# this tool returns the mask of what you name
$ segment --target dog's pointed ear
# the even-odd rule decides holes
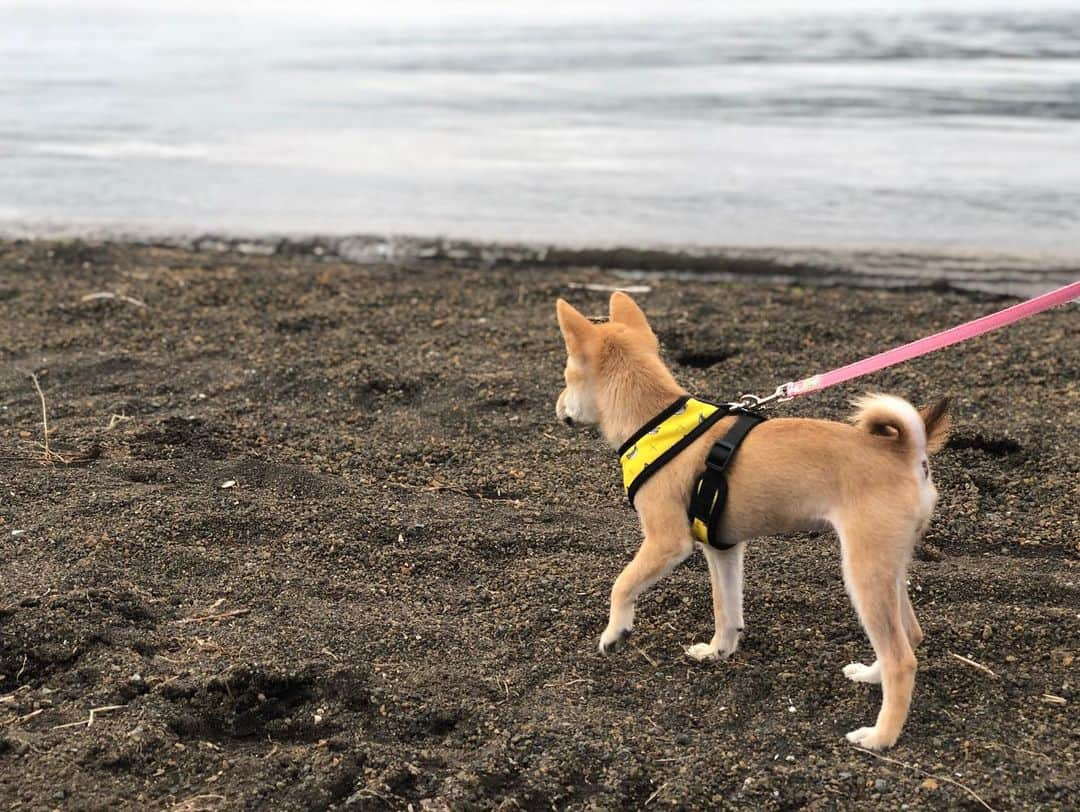
[[[933,404],[920,410],[920,414],[923,420],[927,439],[927,453],[932,454],[943,448],[948,438],[951,426],[950,403],[949,398],[942,398]]]
[[[557,316],[560,328],[565,341],[568,353],[573,356],[583,356],[588,345],[595,332],[595,327],[588,319],[562,298],[559,298],[556,303]]]
[[[609,306],[610,321],[624,325],[651,337],[655,338],[643,311],[629,295],[620,291],[616,291],[611,296]]]

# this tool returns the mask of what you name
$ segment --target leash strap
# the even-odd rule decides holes
[[[1063,287],[988,315],[833,370],[782,385],[777,390],[778,399],[786,400],[811,393],[932,352],[1000,328],[1080,297],[1080,280]],[[758,399],[757,405],[767,399]]]

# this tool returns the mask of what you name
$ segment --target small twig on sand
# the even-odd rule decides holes
[[[0,725],[7,726],[12,726],[20,724],[30,719],[35,717],[44,712],[44,709],[38,709],[36,710],[21,716],[16,717],[12,717],[0,723]]]
[[[132,417],[122,414],[114,414],[116,413],[110,415],[110,420],[105,430],[112,430],[118,423],[132,420]]]
[[[88,719],[54,726],[52,730],[68,728],[78,726],[84,726],[88,728],[92,725],[97,715],[126,707],[126,705],[109,705],[90,709]]]
[[[989,668],[979,663],[950,651],[947,653],[955,659],[969,666],[984,672],[994,678],[999,678],[997,674]]]
[[[374,797],[382,801],[391,808],[395,807],[394,802],[386,796],[370,788],[362,788],[354,793],[350,798]]]
[[[225,796],[214,794],[203,794],[190,797],[176,804],[171,808],[171,812],[208,812],[217,808],[226,800]]]
[[[141,308],[146,308],[147,306],[144,302],[132,297],[115,293],[115,292],[104,291],[89,294],[82,296],[80,302],[86,302],[100,300],[115,300],[127,302]]]
[[[503,690],[505,694],[505,699],[496,704],[502,704],[510,700],[509,680],[499,677],[493,677],[493,681],[498,688]]]
[[[998,748],[1003,748],[1039,757],[1053,762],[1053,759],[1044,753],[1028,749],[1017,747],[999,742],[982,742],[982,746],[987,749],[994,750]]]
[[[474,496],[470,492],[461,487],[438,482],[425,486],[391,480],[387,480],[387,484],[406,490],[413,490],[423,492],[430,492],[447,491],[461,494],[467,496]]]
[[[948,777],[932,774],[915,766],[880,754],[868,749],[860,747],[856,747],[855,749],[881,760],[891,763],[916,772],[935,780],[951,784],[961,789],[990,812],[998,812],[992,807],[969,787]]]
[[[29,376],[31,378],[40,401],[41,406],[44,441],[42,445],[44,450],[43,463],[50,464],[58,462],[68,464],[71,460],[57,453],[51,451],[49,444],[49,429],[47,419],[47,410],[45,397],[39,381],[35,373],[30,373]]]
[[[596,292],[613,292],[618,291],[635,294],[643,294],[651,292],[652,288],[646,285],[627,285],[623,286],[592,283],[587,283],[569,282],[566,286],[571,289],[585,290]]]
[[[641,648],[635,644],[630,645],[651,665],[655,668],[659,667],[659,663],[653,658],[645,651]]]
[[[648,805],[659,796],[660,793],[667,787],[670,782],[665,782],[652,793],[644,802],[643,807]]]
[[[226,612],[216,612],[212,614],[201,614],[197,615],[193,618],[181,618],[173,623],[202,623],[203,621],[220,620],[224,620],[227,618],[239,618],[241,614],[246,614],[252,611],[251,609],[231,609]]]
[[[392,480],[386,480],[387,484],[406,490],[412,490],[426,493],[446,491],[459,494],[479,501],[504,502],[519,504],[521,500],[507,497],[497,496],[491,497],[456,485],[435,481],[428,485],[420,485]]]
[[[47,411],[45,398],[38,379],[35,373],[29,373],[40,400],[41,408],[44,439],[44,447],[45,457],[48,461],[51,453],[49,447],[49,434],[47,418]]]

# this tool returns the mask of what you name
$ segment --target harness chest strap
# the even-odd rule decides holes
[[[743,439],[755,425],[765,420],[764,416],[750,411],[711,404],[684,395],[647,423],[619,448],[624,484],[631,507],[638,489],[654,474],[723,417],[736,413],[739,418],[731,429],[711,447],[707,460],[705,472],[699,477],[693,488],[689,511],[694,537],[700,541],[722,549],[730,546],[720,541],[720,519],[726,499],[727,485],[724,473]]]
[[[689,511],[694,537],[718,549],[728,549],[736,545],[723,542],[720,520],[727,498],[727,485],[726,472],[741,443],[753,428],[766,419],[762,414],[748,411],[740,411],[735,424],[712,446],[706,459],[706,469],[696,482],[692,493]]]

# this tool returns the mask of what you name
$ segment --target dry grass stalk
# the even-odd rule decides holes
[[[932,774],[916,766],[891,758],[861,747],[856,747],[855,749],[881,760],[913,771],[940,782],[944,782],[955,786],[961,789],[990,812],[998,812],[969,787],[948,777]]]
[[[92,725],[95,720],[97,714],[106,713],[115,710],[121,709],[126,707],[126,705],[109,705],[90,709],[88,718],[84,720],[53,726],[53,730],[68,728],[78,726],[84,726],[88,728]]]
[[[226,800],[225,796],[214,794],[202,794],[190,797],[176,804],[171,808],[171,812],[207,812],[218,809]]]
[[[392,809],[397,808],[397,806],[391,798],[370,788],[363,788],[354,792],[350,799],[357,798],[372,797],[380,800]]]
[[[114,414],[116,413],[110,415],[110,420],[105,430],[112,430],[118,423],[132,420],[132,417],[122,414]]]
[[[46,400],[38,379],[35,373],[30,373],[29,377],[31,378],[39,398],[41,407],[44,442],[38,446],[43,447],[43,457],[42,462],[45,464],[54,464],[58,462],[62,464],[67,464],[72,461],[68,458],[51,450],[49,444],[49,429],[48,424]]]
[[[947,653],[955,659],[969,666],[984,672],[985,673],[996,679],[999,678],[996,673],[986,666],[950,651]]]
[[[420,485],[392,480],[387,480],[387,484],[406,490],[412,490],[422,492],[434,492],[447,491],[457,493],[466,496],[473,496],[470,492],[461,487],[439,482],[434,482],[429,485]]]
[[[215,613],[179,619],[173,622],[179,624],[183,624],[208,621],[215,621],[248,614],[251,610],[247,607],[219,613]]]
[[[631,644],[632,648],[644,658],[649,664],[655,668],[659,667],[659,663],[653,658],[645,651],[641,648],[635,644]]]
[[[105,291],[88,294],[81,297],[81,302],[86,302],[98,300],[112,300],[123,301],[144,309],[148,306],[145,303],[133,297],[118,294],[114,292]]]
[[[500,496],[490,497],[456,485],[435,481],[428,485],[419,485],[387,479],[386,484],[406,490],[410,490],[427,493],[436,492],[450,492],[459,494],[479,501],[504,502],[515,504],[520,504],[521,500]]]
[[[21,716],[13,716],[0,721],[0,727],[8,727],[18,725],[30,719],[35,717],[44,712],[44,708],[38,709]]]
[[[49,432],[47,418],[47,412],[46,401],[38,379],[35,373],[31,373],[30,375],[41,403],[42,419],[44,439],[44,450],[46,459],[50,457],[49,440]]]
[[[43,708],[32,711],[24,715],[17,717],[11,724],[20,724],[44,712]]]
[[[670,782],[665,782],[652,793],[646,800],[643,805],[646,806],[648,805],[658,797],[663,790],[667,787]]]
[[[593,292],[608,292],[621,291],[630,294],[647,294],[653,289],[647,285],[624,285],[624,286],[593,283],[589,283],[569,282],[566,286],[571,289],[582,290]]]
[[[987,749],[995,750],[1001,748],[1012,750],[1030,755],[1036,756],[1053,762],[1053,758],[1041,752],[1005,744],[1000,742],[985,742],[981,745]]]

